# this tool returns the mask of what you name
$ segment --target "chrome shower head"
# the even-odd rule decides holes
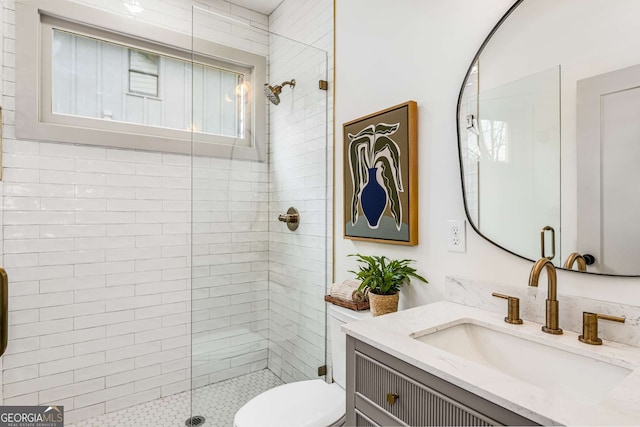
[[[289,85],[294,89],[296,82],[294,78],[289,81],[285,81],[280,85],[272,86],[265,82],[264,88],[264,92],[267,97],[274,105],[278,105],[280,102],[279,94],[281,93],[284,86]]]

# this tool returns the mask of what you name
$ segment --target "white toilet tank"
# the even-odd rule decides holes
[[[369,318],[371,317],[370,311],[356,311],[330,304],[328,306],[328,314],[329,330],[331,341],[331,353],[333,372],[333,378],[336,383],[345,390],[346,387],[346,334],[339,329],[342,324]]]

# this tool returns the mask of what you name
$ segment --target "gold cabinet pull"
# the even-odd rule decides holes
[[[0,267],[0,330],[0,357],[4,354],[7,348],[8,340],[8,276],[4,268]]]
[[[587,344],[596,345],[602,345],[602,340],[598,336],[598,320],[600,319],[624,323],[625,319],[621,317],[587,312],[583,312],[583,334],[579,336],[579,340]]]
[[[504,318],[504,321],[511,324],[524,324],[519,314],[519,298],[497,293],[492,293],[492,296],[508,300],[508,316]]]
[[[399,399],[399,395],[395,393],[388,393],[386,398],[388,403],[391,405],[392,405]]]

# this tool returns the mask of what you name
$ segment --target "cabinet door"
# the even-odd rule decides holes
[[[412,426],[491,426],[499,423],[420,383],[392,369],[363,354],[356,353],[356,395],[369,400],[378,407],[396,417],[401,423]],[[356,397],[356,406],[360,400]]]
[[[359,341],[347,336],[347,425],[367,425],[372,422],[379,425],[439,426],[446,425],[469,426],[508,425],[539,425],[532,421],[407,363]],[[362,420],[363,415],[369,420]]]

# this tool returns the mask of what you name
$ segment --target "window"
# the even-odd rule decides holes
[[[16,131],[19,138],[111,146],[159,151],[219,156],[259,160],[264,159],[265,117],[265,101],[253,102],[251,87],[262,87],[266,74],[266,58],[248,52],[140,23],[132,27],[126,18],[76,4],[71,8],[64,4],[44,2],[38,7],[17,3],[18,32],[17,63],[17,110]],[[131,31],[154,35],[154,42],[142,39]],[[33,81],[41,82],[34,89]],[[193,42],[194,52],[188,51]],[[102,29],[109,23],[109,30]]]

